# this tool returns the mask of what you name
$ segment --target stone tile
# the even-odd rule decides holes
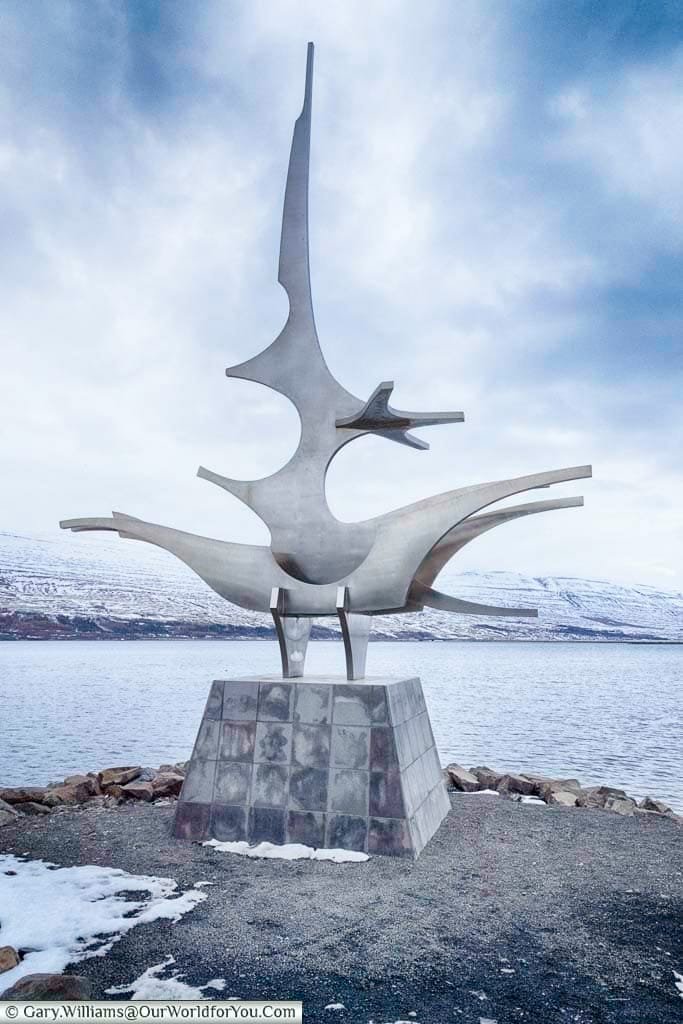
[[[386,724],[388,720],[385,687],[381,685],[351,684],[345,685],[334,685],[333,723],[341,725],[359,725]]]
[[[405,724],[410,752],[410,758],[411,762],[419,758],[423,752],[421,748],[419,732],[416,718],[410,718]]]
[[[213,794],[216,760],[205,760],[193,757],[186,775],[181,792],[181,801],[188,803],[203,803],[210,804],[213,799]]]
[[[396,770],[383,772],[379,771],[371,771],[370,776],[369,811],[370,816],[386,818],[400,818],[405,816],[405,810],[403,798],[400,772]]]
[[[217,763],[214,791],[214,802],[233,805],[248,802],[252,767],[251,763],[241,762],[236,763],[221,761]]]
[[[395,726],[393,732],[396,751],[400,768],[403,769],[409,765],[412,761],[407,724],[408,723],[404,722]]]
[[[369,821],[368,838],[368,853],[393,856],[413,856],[413,850],[407,822],[403,819],[399,819],[371,817]]]
[[[204,713],[204,719],[215,720],[220,720],[222,715],[223,694],[224,682],[215,680],[212,684]]]
[[[428,762],[431,766],[431,776],[434,778],[435,784],[438,779],[442,777],[442,768],[440,756],[436,747],[432,746],[427,752],[427,758]]]
[[[327,814],[325,847],[332,849],[337,848],[352,850],[365,851],[367,844],[367,818],[343,814],[333,814]]]
[[[319,685],[299,683],[295,686],[293,721],[311,724],[330,724],[332,719],[332,707],[333,687],[329,685]]]
[[[328,809],[349,814],[367,816],[368,812],[369,788],[369,773],[365,771],[360,771],[344,769],[335,769],[330,772],[328,802]]]
[[[325,725],[316,725],[295,723],[293,727],[292,756],[292,764],[304,767],[328,767],[330,759],[330,727]]]
[[[291,754],[292,724],[285,724],[259,721],[257,724],[254,757],[254,761],[286,764],[290,764]]]
[[[176,838],[189,840],[200,841],[210,838],[209,834],[210,816],[210,803],[192,803],[180,801],[177,806],[173,830],[173,834]]]
[[[223,708],[222,717],[229,720],[256,720],[259,686],[258,682],[238,681],[240,682],[226,681],[224,685]]]
[[[230,842],[245,841],[247,837],[247,806],[234,806],[214,804],[211,811],[211,831],[212,837],[222,842]]]
[[[355,727],[334,725],[332,730],[330,766],[359,769],[366,769],[369,765],[370,729]]]
[[[398,767],[398,758],[395,745],[393,731],[390,727],[373,727],[371,731],[370,750],[370,768],[384,770]]]
[[[387,687],[387,695],[389,718],[390,723],[395,726],[401,724],[407,720],[412,714],[411,710],[410,691],[412,680],[408,679],[406,680],[401,680]]]
[[[277,764],[262,763],[253,765],[252,781],[250,801],[254,806],[269,807],[284,807],[287,803],[289,787],[289,767]]]
[[[258,721],[284,722],[291,721],[292,715],[293,692],[294,688],[293,684],[276,682],[277,683],[261,683],[259,688]]]
[[[323,848],[325,839],[325,815],[321,813],[289,811],[287,822],[287,842],[298,843],[315,848]]]
[[[191,759],[197,757],[203,759],[216,759],[218,755],[218,751],[220,728],[220,722],[203,718],[196,739]]]
[[[291,808],[298,810],[322,811],[327,808],[328,788],[328,769],[306,768],[293,768],[291,770],[289,796],[289,804]]]
[[[286,811],[282,809],[251,807],[249,811],[249,842],[253,844],[265,841],[282,845],[285,841],[285,821]]]
[[[420,804],[423,798],[426,794],[420,793],[419,787],[416,782],[416,773],[414,765],[410,765],[401,772],[402,786],[406,816],[410,817],[414,815]]]
[[[221,725],[221,732],[219,750],[219,759],[234,761],[252,761],[254,753],[256,728],[256,721],[223,721]]]

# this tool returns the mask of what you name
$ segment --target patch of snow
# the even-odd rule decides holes
[[[336,1011],[345,1009],[345,1005],[342,1003],[330,1003],[325,1006],[323,1010],[334,1010]]]
[[[246,841],[223,842],[213,839],[203,843],[204,846],[211,846],[221,852],[225,852],[253,858],[266,858],[290,860],[308,859],[315,860],[328,860],[336,863],[349,862],[361,862],[369,860],[369,855],[361,852],[339,849],[317,849],[296,843],[279,845],[267,842],[263,842],[251,847]]]
[[[490,789],[484,789],[475,791],[458,793],[458,795],[476,796],[485,795],[491,795],[500,796],[500,793],[498,791]]]
[[[515,973],[515,970],[511,968],[501,968],[501,973],[508,975],[511,975]]]
[[[19,965],[3,975],[3,989],[10,987],[23,976],[34,973],[61,973],[67,965],[95,956],[104,956],[119,939],[138,924],[166,919],[176,923],[207,896],[196,888],[180,893],[174,879],[129,874],[122,870],[92,865],[64,868],[39,860],[23,860],[11,855],[0,855],[0,930],[3,944],[28,951]]]
[[[479,1024],[497,1024],[497,1020],[490,1018],[486,1018],[480,1017],[479,1020]]]
[[[544,801],[540,798],[536,796],[528,795],[522,795],[518,802],[525,804],[539,804],[545,806],[547,806]]]
[[[106,994],[124,994],[131,993],[130,1000],[204,1000],[212,997],[206,991],[223,992],[226,984],[224,979],[214,979],[199,987],[189,985],[182,980],[186,975],[178,971],[173,971],[168,977],[160,977],[170,966],[176,962],[174,957],[169,955],[162,963],[150,967],[139,977],[127,985],[114,986],[107,989]]]
[[[675,979],[675,985],[682,999],[683,997],[683,974],[673,971]]]

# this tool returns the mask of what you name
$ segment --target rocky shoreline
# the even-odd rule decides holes
[[[165,805],[178,799],[183,784],[187,762],[165,764],[156,769],[139,766],[119,766],[71,776],[43,787],[0,787],[0,827],[16,821],[19,816],[40,816],[78,807],[85,809],[112,808],[131,801]],[[517,773],[499,772],[486,766],[479,766],[469,769],[452,762],[443,771],[449,790],[465,793],[494,793],[511,800],[529,803],[541,803],[568,808],[597,808],[623,816],[640,815],[653,815],[666,818],[677,824],[683,824],[683,816],[677,814],[664,802],[650,796],[638,801],[622,789],[606,785],[583,787],[577,778],[555,778],[531,772]]]
[[[534,802],[571,808],[596,808],[627,816],[638,814],[664,816],[679,824],[683,824],[683,816],[677,814],[661,800],[648,796],[639,801],[628,795],[623,789],[605,785],[582,787],[577,778],[555,778],[535,773],[502,773],[483,765],[469,769],[452,762],[444,771],[449,789],[466,793],[483,792],[494,792],[511,799],[526,802]]]

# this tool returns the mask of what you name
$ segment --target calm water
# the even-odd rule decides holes
[[[371,644],[367,670],[374,674],[417,674],[422,680],[442,761],[456,760],[466,765],[486,764],[499,769],[524,769],[577,777],[586,784],[603,782],[621,786],[634,796],[656,795],[683,812],[683,717],[681,711],[683,647],[582,644],[425,642]],[[0,784],[42,784],[70,773],[117,764],[138,763],[152,765],[188,758],[211,679],[278,670],[277,646],[270,642],[78,642],[0,642]],[[307,666],[309,672],[342,672],[341,644],[331,642],[312,643]]]

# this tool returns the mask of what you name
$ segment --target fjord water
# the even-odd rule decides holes
[[[584,785],[606,783],[622,787],[633,796],[655,795],[683,812],[683,758],[681,698],[683,646],[582,643],[374,642],[368,652],[368,675],[420,675],[442,761],[578,777]],[[47,642],[0,643],[0,785],[43,784],[71,773],[119,764],[157,765],[188,758],[211,680],[278,671],[277,644],[267,641]],[[324,640],[310,644],[307,672],[342,673],[342,644]]]

